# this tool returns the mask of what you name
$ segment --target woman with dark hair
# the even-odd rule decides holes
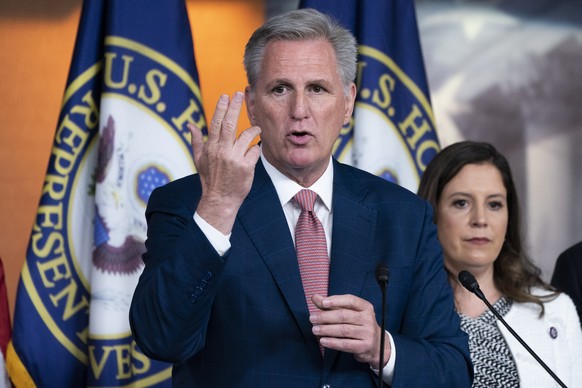
[[[518,198],[509,165],[505,157],[488,143],[465,141],[447,146],[431,161],[421,179],[418,194],[434,206],[439,239],[443,248],[445,264],[454,293],[456,309],[461,318],[461,328],[469,334],[469,345],[475,373],[473,387],[542,387],[555,385],[555,381],[497,319],[484,303],[460,284],[456,278],[460,271],[467,270],[475,276],[485,296],[509,324],[568,387],[582,386],[582,332],[574,304],[568,296],[560,293],[541,279],[540,270],[525,253],[522,241]]]

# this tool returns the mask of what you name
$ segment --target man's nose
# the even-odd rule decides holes
[[[293,93],[293,97],[291,100],[290,114],[293,119],[300,120],[308,117],[309,108],[308,105],[308,99],[304,92],[297,91]]]

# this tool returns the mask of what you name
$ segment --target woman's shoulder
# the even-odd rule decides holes
[[[570,296],[565,293],[559,292],[561,293],[558,293],[556,298],[549,301],[545,303],[545,305],[550,306],[556,306],[557,310],[562,312],[564,308],[570,308],[575,311],[575,306],[573,301],[570,297]]]
[[[539,287],[535,287],[531,289],[531,294],[542,298],[544,302],[544,307],[547,313],[562,313],[567,309],[571,309],[575,312],[575,307],[574,303],[570,297],[566,293],[560,292],[556,292],[543,288]]]
[[[561,292],[555,290],[549,286],[547,286],[551,288],[546,288],[538,286],[530,287],[530,294],[541,298],[554,300],[559,299],[570,299],[569,296]]]
[[[544,305],[544,309],[546,313],[549,311],[554,312],[558,312],[562,309],[571,307],[575,309],[573,301],[571,299],[567,294],[554,291],[541,287],[532,287],[529,292],[532,295],[540,298]],[[527,311],[535,312],[539,313],[540,306],[536,303],[530,302],[522,302],[512,301],[512,310]]]

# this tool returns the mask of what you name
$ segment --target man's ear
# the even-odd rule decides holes
[[[255,114],[254,96],[250,86],[246,86],[245,91],[245,101],[247,113],[247,115],[249,119],[251,125],[254,126],[256,125]]]

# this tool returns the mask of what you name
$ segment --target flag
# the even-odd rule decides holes
[[[0,257],[0,388],[9,387],[9,383],[7,373],[5,366],[6,350],[9,341],[11,337],[11,327],[10,314],[7,293],[5,282],[5,274],[2,260]]]
[[[352,120],[343,130],[334,148],[334,155],[337,159],[387,179],[416,192],[420,178],[428,163],[439,150],[439,145],[424,67],[413,0],[301,0],[300,8],[314,8],[335,18],[353,33],[358,42],[357,98]]]
[[[138,348],[131,336],[128,314],[133,292],[143,267],[141,259],[146,236],[145,207],[153,188],[195,171],[187,122],[192,121],[205,130],[191,31],[184,0],[84,0],[74,51],[43,188],[18,286],[12,340],[8,348],[7,365],[10,376],[17,386],[61,387],[170,386],[171,365],[148,359]]]
[[[0,351],[5,359],[7,345],[11,337],[11,325],[9,307],[6,287],[5,282],[5,274],[2,260],[0,257]]]

